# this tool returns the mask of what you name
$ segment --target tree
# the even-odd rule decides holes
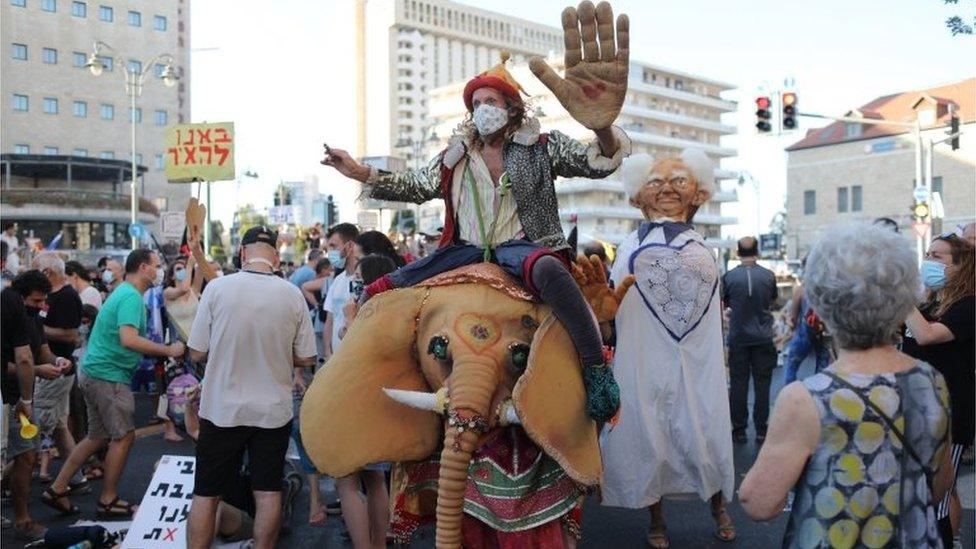
[[[950,31],[953,36],[960,35],[974,35],[974,27],[976,27],[976,16],[974,16],[969,20],[973,23],[967,23],[960,15],[955,15],[947,18],[945,22],[946,26]],[[950,4],[955,5],[959,3],[958,0],[943,0],[944,3],[948,5]]]
[[[237,209],[234,215],[234,219],[231,232],[231,240],[232,246],[236,246],[240,239],[246,231],[252,227],[268,224],[267,217],[263,214],[259,213],[252,204],[245,204]]]
[[[219,220],[211,220],[210,228],[211,238],[211,245],[208,255],[223,265],[226,261],[227,255],[224,245],[223,235],[224,233],[223,223]]]

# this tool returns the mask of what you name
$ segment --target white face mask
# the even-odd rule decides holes
[[[508,122],[508,112],[504,109],[485,104],[481,104],[473,110],[473,121],[480,135],[484,137],[493,134],[505,126]]]

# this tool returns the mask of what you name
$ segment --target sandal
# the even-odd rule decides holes
[[[91,487],[89,479],[83,477],[82,481],[73,483],[69,481],[67,494],[72,495],[78,495],[85,494],[91,491]]]
[[[95,465],[90,467],[85,474],[84,477],[90,481],[94,481],[101,480],[104,476],[104,471],[101,466]]]
[[[712,514],[717,523],[717,527],[714,534],[717,539],[723,542],[731,542],[737,539],[737,533],[734,524],[728,515],[726,510],[724,507],[718,510],[713,510]],[[723,524],[721,519],[724,516],[727,522]]]
[[[111,502],[107,503],[97,502],[96,507],[96,516],[100,519],[127,519],[132,518],[136,510],[136,506],[130,503],[120,502],[120,496],[116,496]]]
[[[669,538],[667,532],[666,526],[662,525],[658,526],[652,526],[647,537],[647,545],[653,549],[668,549],[670,546]]]
[[[68,500],[67,506],[60,504],[62,499],[67,499],[70,491],[59,493],[54,490],[52,486],[48,486],[41,495],[40,502],[45,505],[55,510],[60,514],[64,516],[71,516],[80,513],[79,508]]]

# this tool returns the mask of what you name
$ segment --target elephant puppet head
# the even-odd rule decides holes
[[[482,264],[452,271],[412,288],[389,291],[372,298],[359,313],[335,355],[317,375],[305,397],[301,412],[302,439],[309,455],[320,470],[336,478],[347,475],[372,462],[421,460],[431,456],[442,439],[437,509],[437,547],[460,547],[462,510],[470,459],[483,433],[499,425],[520,423],[532,440],[557,461],[574,480],[589,487],[599,484],[602,470],[595,424],[585,413],[585,393],[578,357],[568,334],[546,306],[537,303],[496,265]]]

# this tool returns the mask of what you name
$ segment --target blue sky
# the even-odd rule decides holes
[[[816,2],[757,0],[730,1],[706,0],[663,1],[619,0],[612,2],[615,12],[627,12],[631,20],[631,57],[732,83],[739,87],[727,96],[740,102],[739,113],[728,115],[727,122],[740,126],[740,134],[725,143],[738,148],[740,156],[722,165],[731,169],[746,169],[761,182],[759,201],[763,226],[782,206],[785,195],[785,157],[782,148],[800,137],[756,137],[753,125],[754,98],[760,85],[779,86],[786,76],[795,79],[801,111],[836,115],[881,95],[963,79],[976,74],[976,37],[951,37],[943,23],[948,15],[976,11],[976,2],[964,0],[957,6],[946,6],[939,0],[823,0]],[[308,0],[205,0],[191,3],[192,74],[192,115],[194,122],[234,120],[238,134],[237,171],[252,169],[262,176],[257,182],[215,184],[215,214],[229,222],[233,201],[265,202],[279,179],[300,179],[306,174],[318,174],[323,190],[340,198],[340,211],[348,214],[357,190],[318,164],[323,140],[337,147],[352,147],[354,138],[351,0],[316,1]],[[466,3],[558,27],[563,1],[494,0],[485,2],[470,1]],[[740,190],[740,203],[727,207],[727,213],[740,217],[740,225],[728,228],[730,236],[756,232],[756,197],[749,186]],[[813,127],[808,119],[801,122],[803,129]]]

